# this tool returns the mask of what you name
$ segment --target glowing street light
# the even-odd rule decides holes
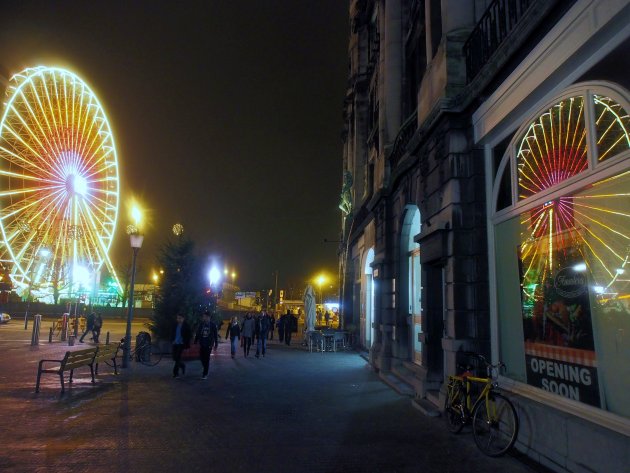
[[[323,275],[319,275],[317,278],[317,283],[319,287],[320,293],[320,305],[323,305],[323,292],[322,287],[323,285],[326,281],[326,277]]]
[[[236,276],[236,272],[234,271],[233,270],[231,274],[232,282],[233,283],[234,283]]]
[[[220,272],[216,267],[212,267],[209,271],[208,273],[208,277],[210,285],[210,286],[214,286],[219,282],[220,278]]]
[[[132,207],[131,212],[131,216],[134,222],[134,224],[138,229],[142,218],[142,213],[139,207],[135,204]]]

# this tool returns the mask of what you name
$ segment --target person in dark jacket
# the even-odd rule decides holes
[[[292,333],[297,331],[297,318],[291,313],[289,308],[285,316],[284,331],[284,338],[286,345],[290,345],[291,341]]]
[[[79,341],[80,343],[84,343],[83,341],[85,337],[88,333],[93,333],[94,327],[95,318],[95,314],[96,313],[92,312],[87,316],[86,323],[86,327],[84,332],[80,338]],[[93,334],[92,340],[94,339],[94,335]]]
[[[252,342],[255,332],[255,321],[251,313],[247,313],[246,317],[243,321],[241,328],[241,334],[244,340],[243,341],[244,356],[247,357],[250,351]]]
[[[93,331],[92,333],[94,342],[99,343],[100,334],[102,329],[103,321],[102,317],[100,313],[97,313],[95,316],[93,326]]]
[[[240,340],[240,326],[238,322],[238,319],[235,315],[231,320],[228,326],[225,337],[227,341],[228,337],[230,340],[231,357],[234,358],[236,353],[237,345],[236,339]]]
[[[259,359],[261,352],[263,357],[265,357],[266,351],[266,345],[270,322],[269,317],[263,309],[261,314],[257,317],[255,330],[256,330],[257,343],[256,354],[254,355]]]
[[[185,374],[186,366],[181,360],[183,350],[190,347],[191,330],[183,315],[179,313],[176,317],[176,322],[173,326],[171,340],[172,338],[172,355],[175,363],[173,369],[173,377],[178,379],[180,367],[184,375]]]
[[[207,379],[209,367],[210,355],[213,347],[217,350],[218,344],[218,333],[216,325],[210,318],[209,312],[205,312],[202,317],[202,320],[197,329],[194,343],[200,345],[200,358],[203,368],[202,379]]]

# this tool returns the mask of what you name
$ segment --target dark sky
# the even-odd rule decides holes
[[[121,209],[116,240],[111,256],[117,266],[131,255],[124,229],[128,221],[123,203],[135,194],[150,210],[150,225],[145,231],[145,243],[140,254],[140,283],[155,265],[156,250],[169,237],[173,224],[181,221],[203,259],[216,256],[238,270],[238,283],[245,289],[273,287],[273,270],[279,269],[281,287],[291,282],[298,285],[322,269],[336,276],[336,244],[323,243],[323,238],[338,239],[340,213],[337,207],[341,181],[341,113],[347,75],[347,2],[343,0],[247,0],[161,1],[46,1],[4,2],[0,18],[0,64],[11,74],[34,65],[59,65],[74,71],[94,90],[105,107],[117,144],[121,181]]]

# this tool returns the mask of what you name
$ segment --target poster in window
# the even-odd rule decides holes
[[[581,402],[600,407],[600,401],[596,354],[594,344],[588,278],[586,265],[581,262],[579,251],[563,249],[554,251],[550,259],[548,254],[543,257],[544,263],[536,266],[531,259],[525,258],[521,247],[518,248],[522,292],[522,310],[524,330],[527,383],[542,389]]]

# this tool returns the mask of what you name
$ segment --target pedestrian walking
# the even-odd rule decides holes
[[[324,315],[324,319],[325,321],[326,327],[330,327],[330,314],[327,310]]]
[[[284,334],[285,344],[289,346],[291,342],[292,333],[297,332],[297,318],[291,313],[288,308],[285,318],[284,329],[285,333]]]
[[[91,312],[87,317],[86,322],[86,327],[84,332],[82,335],[79,340],[80,343],[84,343],[83,341],[85,337],[88,333],[92,333],[93,335],[95,317],[95,313]]]
[[[183,315],[179,313],[176,317],[176,322],[172,329],[172,356],[174,361],[173,374],[173,378],[178,378],[180,367],[183,375],[186,371],[186,365],[181,360],[183,350],[190,347],[191,330]]]
[[[216,325],[210,318],[209,312],[204,312],[201,322],[198,326],[194,342],[195,344],[199,343],[200,347],[200,358],[203,368],[202,379],[207,379],[209,368],[210,355],[213,347],[216,349],[218,348],[218,333]]]
[[[270,314],[269,312],[269,340],[272,341],[274,333],[276,320],[274,315],[272,311]]]
[[[248,313],[242,325],[241,332],[243,339],[243,348],[245,357],[249,356],[250,348],[251,350],[252,339],[254,335],[255,329],[255,321],[253,318],[251,313]]]
[[[255,353],[256,358],[259,358],[261,353],[263,357],[265,357],[266,351],[266,345],[270,322],[269,317],[264,310],[258,317],[256,323],[256,334],[257,340],[256,355]]]
[[[93,332],[92,330],[93,338],[94,342],[99,343],[99,340],[102,327],[103,323],[103,320],[100,313],[97,313],[94,319]]]
[[[241,332],[237,317],[233,316],[229,324],[227,329],[225,338],[230,340],[231,357],[235,359],[236,348],[237,350],[237,344],[236,340],[241,338],[240,334]]]

